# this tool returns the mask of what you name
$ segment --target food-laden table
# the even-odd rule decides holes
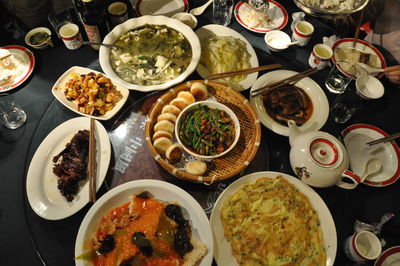
[[[76,214],[59,221],[49,221],[38,217],[31,208],[27,199],[25,186],[27,169],[37,148],[48,133],[61,123],[78,116],[58,102],[51,94],[51,87],[61,74],[74,65],[87,67],[101,71],[96,52],[87,46],[74,51],[67,50],[61,43],[57,43],[56,47],[44,50],[34,50],[36,65],[32,76],[19,88],[11,92],[27,113],[27,122],[22,128],[12,131],[2,127],[0,131],[0,167],[2,181],[0,213],[2,245],[0,259],[0,265],[73,265],[75,239],[80,223],[92,204],[88,204]],[[208,215],[218,194],[234,179],[207,186],[175,179],[162,171],[147,153],[146,146],[138,130],[142,129],[146,111],[160,94],[131,91],[129,98],[121,111],[111,120],[101,122],[108,131],[113,151],[110,167],[106,180],[97,195],[100,196],[113,187],[128,181],[142,178],[163,179],[180,186],[199,200]],[[378,222],[385,213],[394,213],[400,216],[400,183],[396,182],[390,186],[379,188],[360,185],[355,190],[347,190],[336,187],[315,189],[327,205],[335,222],[338,243],[335,265],[353,265],[346,257],[343,250],[344,240],[353,233],[353,223],[357,220],[369,223]],[[266,47],[262,35],[248,31],[232,18],[232,23],[228,26],[240,33],[254,46],[260,65],[279,63],[287,70],[302,71],[308,68],[307,61],[313,45],[322,41],[322,37],[333,35],[333,30],[321,21],[313,17],[306,16],[306,19],[314,25],[315,31],[310,43],[304,47],[293,46],[281,53],[270,52]],[[330,118],[321,130],[328,132],[338,137],[341,131],[349,125],[357,123],[367,123],[378,127],[390,133],[400,132],[400,124],[397,120],[400,89],[384,78],[382,80],[385,87],[385,94],[380,100],[364,101],[361,109],[345,124],[337,124]],[[288,139],[262,127],[261,145],[254,160],[242,174],[246,174],[265,170],[281,172],[293,175],[289,161],[289,152],[290,148]],[[331,104],[335,96],[327,91],[324,84],[329,70],[325,69],[311,76],[323,89]],[[291,13],[299,11],[291,1],[281,1],[289,14],[289,22],[282,30],[290,34]],[[399,234],[382,234],[387,243],[384,249],[400,244]],[[211,23],[212,10],[210,7],[202,16],[198,17],[199,22],[198,27]],[[125,138],[120,138],[114,133],[117,128],[125,124],[131,129]],[[135,148],[128,153],[124,147],[127,142],[133,142]],[[193,73],[187,80],[201,79],[197,73]],[[248,90],[242,93],[248,98]],[[199,3],[192,3],[194,7],[206,1]],[[354,81],[349,87],[354,89]]]

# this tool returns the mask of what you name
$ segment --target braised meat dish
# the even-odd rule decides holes
[[[288,120],[294,120],[297,125],[302,125],[312,116],[313,106],[310,98],[302,89],[292,85],[287,85],[274,89],[262,96],[262,99],[266,110],[269,116],[279,123],[286,126]]]
[[[53,157],[53,163],[55,163],[53,168],[53,172],[58,178],[58,188],[63,196],[70,202],[74,199],[74,197],[78,191],[79,187],[79,182],[87,178],[87,166],[89,147],[89,130],[79,130],[73,137],[69,143],[67,143],[65,149],[63,150],[57,155]]]

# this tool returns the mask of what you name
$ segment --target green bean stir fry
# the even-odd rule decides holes
[[[235,126],[232,120],[226,112],[221,110],[209,108],[208,106],[200,104],[188,112],[179,125],[179,136],[183,144],[196,153],[207,156],[211,156],[219,154],[223,152],[231,146],[235,138]]]

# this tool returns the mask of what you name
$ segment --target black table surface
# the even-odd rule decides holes
[[[2,183],[0,190],[0,265],[73,265],[73,251],[79,223],[89,209],[89,205],[70,218],[58,221],[48,221],[36,216],[26,200],[26,173],[33,155],[41,140],[38,136],[45,136],[57,125],[76,115],[56,101],[51,93],[51,88],[60,75],[72,66],[96,66],[98,62],[98,52],[86,46],[74,51],[67,50],[61,42],[56,42],[56,47],[43,50],[32,50],[37,61],[32,76],[16,89],[10,92],[21,105],[28,115],[25,126],[15,130],[10,130],[2,126],[0,130],[0,173]],[[346,238],[353,233],[353,223],[357,220],[369,223],[378,222],[385,213],[394,213],[400,215],[400,181],[387,187],[377,188],[361,185],[353,190],[346,190],[336,187],[315,189],[327,205],[335,221],[338,243],[335,265],[353,265],[346,257],[343,250],[343,244]],[[308,68],[307,60],[314,44],[322,42],[322,37],[333,35],[333,30],[317,18],[306,16],[306,20],[310,21],[315,27],[315,32],[310,43],[304,47],[293,46],[284,52],[276,53],[267,50],[262,35],[248,31],[237,23],[234,18],[229,26],[246,37],[256,50],[260,65],[279,63],[283,65],[283,69],[302,71]],[[365,123],[374,125],[390,133],[400,132],[400,124],[397,117],[400,98],[400,89],[382,77],[385,88],[385,94],[381,99],[373,101],[364,101],[361,109],[346,124],[338,124],[329,119],[322,129],[336,136],[347,126],[356,123]],[[281,172],[293,175],[289,161],[289,145],[287,137],[280,136],[268,130],[263,130],[263,138],[267,140],[269,155],[269,170]],[[324,84],[329,70],[325,69],[311,76],[324,90],[331,104],[335,96],[327,91]],[[289,21],[283,30],[290,34],[291,13],[300,11],[289,1],[280,1],[289,13]],[[384,248],[400,244],[400,239],[398,234],[381,235],[388,242]],[[211,23],[212,9],[210,6],[199,19],[198,27]],[[147,95],[146,93],[131,91],[128,102],[124,107]],[[113,120],[101,123],[109,130]],[[192,2],[191,8],[200,5],[206,1]],[[199,79],[198,74],[194,73],[187,79]],[[54,232],[60,228],[65,228],[65,233]],[[14,44],[25,45],[21,41]],[[102,188],[99,195],[106,191]],[[354,89],[354,82],[349,86]],[[248,96],[246,90],[243,95]]]

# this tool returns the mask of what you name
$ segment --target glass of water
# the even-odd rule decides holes
[[[325,85],[328,90],[333,93],[338,94],[343,92],[349,84],[350,83],[352,79],[351,75],[355,74],[355,70],[352,64],[350,64],[346,62],[338,62],[334,64],[333,65],[325,82]]]
[[[344,92],[338,95],[337,96],[330,110],[331,117],[332,117],[335,122],[340,123],[344,123],[348,121],[353,115],[361,106],[362,102],[358,95],[353,91],[353,90],[349,89]]]
[[[18,104],[10,94],[0,94],[0,121],[7,127],[11,129],[15,129],[21,126],[25,123],[26,119],[26,114],[19,104]]]
[[[213,21],[215,24],[219,24],[225,26],[229,25],[231,21],[232,13],[233,13],[234,1],[232,0],[214,0],[213,3]]]

